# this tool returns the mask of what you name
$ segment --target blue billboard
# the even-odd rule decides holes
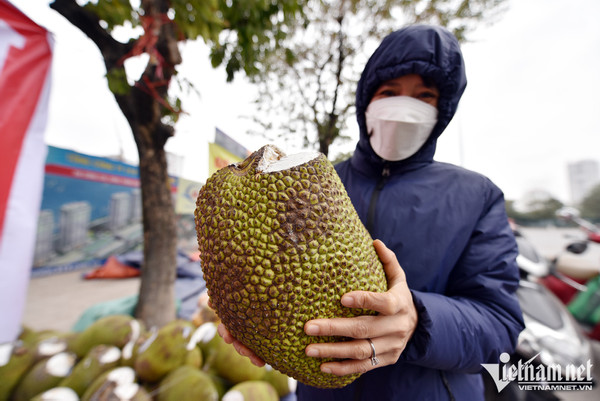
[[[46,162],[41,209],[38,224],[33,270],[39,274],[48,271],[62,271],[97,265],[110,256],[142,248],[143,237],[141,193],[138,167],[105,157],[92,156],[61,148],[49,146]],[[194,189],[199,190],[201,184],[193,181],[172,177],[171,184],[174,204],[181,220],[178,224],[186,227],[190,225],[187,220],[193,220]],[[188,238],[187,243],[194,243]],[[182,188],[178,190],[178,182]]]

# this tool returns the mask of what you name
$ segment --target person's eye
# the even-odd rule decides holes
[[[430,91],[427,91],[419,93],[417,97],[420,99],[427,100],[437,99],[438,97],[438,95],[434,92]]]
[[[385,89],[380,91],[376,94],[379,96],[386,97],[392,97],[396,96],[396,92],[392,89]]]
[[[420,99],[431,99],[435,98],[435,94],[432,92],[422,92],[417,95],[417,97]]]

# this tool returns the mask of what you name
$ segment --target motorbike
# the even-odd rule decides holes
[[[574,223],[582,229],[586,234],[589,241],[597,243],[600,243],[600,228],[594,224],[586,220],[580,216],[580,212],[576,208],[570,207],[563,207],[556,211],[556,216],[560,219],[565,221]]]
[[[488,372],[483,372],[486,401],[497,400],[559,400],[560,398],[553,389],[555,383],[541,380],[534,386],[524,386],[517,374],[516,367],[522,368],[529,365],[538,370],[554,366],[585,366],[593,360],[591,341],[585,336],[581,327],[561,300],[542,283],[543,278],[556,274],[555,262],[543,258],[527,238],[521,234],[516,226],[512,226],[518,246],[519,252],[517,259],[520,275],[519,287],[516,292],[523,314],[525,329],[521,332],[516,349],[508,361],[503,361],[505,366],[513,366],[513,378],[501,389]],[[579,253],[585,251],[585,243],[579,242],[568,246],[566,252]],[[512,370],[504,368],[504,372]]]
[[[567,305],[589,338],[600,341],[600,324],[595,316],[600,308],[600,291],[599,286],[600,282],[598,266],[584,268],[580,265],[567,263],[563,263],[559,255],[550,261],[550,274],[542,279],[543,284],[553,292],[563,303]],[[574,223],[584,232],[585,238],[570,244],[566,247],[565,252],[580,254],[586,251],[589,244],[600,243],[600,228],[585,219],[581,218],[577,209],[570,207],[563,207],[556,212],[557,217],[564,221]]]

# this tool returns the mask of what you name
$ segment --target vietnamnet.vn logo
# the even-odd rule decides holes
[[[524,362],[520,360],[515,364],[509,364],[510,359],[510,355],[506,353],[502,353],[499,358],[501,363],[495,364],[482,364],[483,368],[490,374],[496,386],[499,393],[512,382],[516,381],[520,390],[568,391],[569,390],[592,390],[593,384],[593,380],[591,374],[593,365],[589,359],[586,364],[576,366],[571,364],[564,366],[557,364],[545,365],[532,363],[539,354]]]

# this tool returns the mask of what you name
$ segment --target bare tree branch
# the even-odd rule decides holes
[[[75,0],[56,0],[49,6],[59,13],[80,30],[96,44],[103,57],[105,65],[108,70],[112,69],[133,47],[133,42],[124,44],[114,39],[105,29],[101,27],[99,18],[93,13],[78,5]]]

